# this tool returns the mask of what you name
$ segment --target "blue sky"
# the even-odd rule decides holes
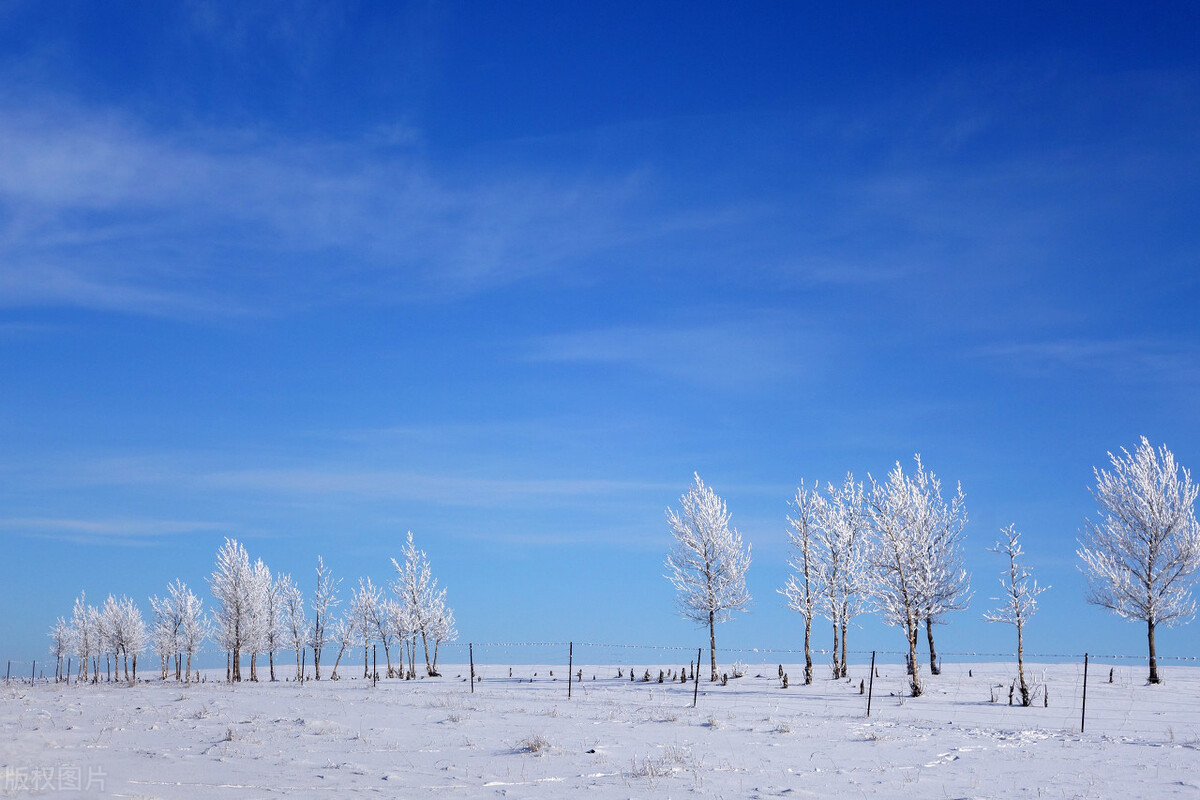
[[[1085,605],[1073,554],[1096,464],[1144,435],[1199,465],[1200,243],[1200,12],[1195,5],[888,4],[778,5],[490,3],[4,3],[0,4],[0,534],[0,658],[42,657],[49,625],[79,594],[128,593],[142,603],[177,577],[201,589],[223,537],[237,537],[273,568],[309,580],[318,553],[344,581],[385,580],[410,528],[448,590],[464,640],[690,643],[704,636],[675,614],[662,562],[670,540],[664,516],[697,472],[723,496],[756,557],[748,579],[756,607],[718,631],[718,646],[799,647],[800,618],[782,608],[787,503],[798,482],[880,474],[918,452],[942,479],[964,485],[976,599],[939,634],[944,651],[1011,651],[1011,631],[981,622],[1002,564],[984,549],[1013,521],[1048,592],[1026,639],[1032,652],[1143,652],[1144,631]],[[1196,626],[1159,633],[1160,653],[1200,656]],[[851,648],[899,648],[901,635],[866,619]]]

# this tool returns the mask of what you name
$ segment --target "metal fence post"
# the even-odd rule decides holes
[[[569,642],[569,653],[568,676],[568,699],[571,699],[572,693],[573,654],[573,642]]]
[[[872,697],[873,697],[873,680],[875,672],[875,663],[876,651],[872,651],[872,655],[869,679],[867,717],[869,718],[870,714]]]

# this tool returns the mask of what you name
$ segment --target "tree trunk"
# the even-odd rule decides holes
[[[912,668],[910,679],[911,697],[919,697],[923,692],[919,677],[919,664],[917,658],[917,653],[920,621],[911,619],[906,626],[909,653],[908,657]]]
[[[250,665],[250,680],[253,682],[257,682],[257,652],[251,654]]]
[[[132,663],[133,671],[133,679],[135,683],[137,679],[137,657],[136,653],[133,657],[133,665]]]
[[[1018,679],[1022,706],[1027,707],[1031,705],[1032,701],[1025,678],[1023,668],[1023,636],[1022,623],[1018,617],[1017,625],[1018,643],[1017,659],[1018,657]]]
[[[160,656],[161,662],[161,680],[165,682],[168,677],[168,658],[165,656]]]
[[[1147,621],[1148,631],[1149,667],[1149,684],[1156,684],[1160,683],[1160,678],[1158,674],[1155,641],[1155,621]]]
[[[275,683],[276,679],[274,671],[273,654],[273,650],[268,654],[269,660],[270,681]]]
[[[427,672],[427,676],[434,676],[436,672],[432,664],[431,665],[427,636],[423,630],[420,635],[424,654]]]
[[[927,617],[925,621],[930,656],[931,674],[936,676],[940,674],[940,667],[938,663],[935,649],[932,624],[932,619]]]
[[[840,676],[839,657],[839,645],[838,626],[836,621],[832,622],[833,640],[833,648],[832,663],[833,679],[837,680]]]
[[[369,677],[368,645],[364,644],[363,659],[363,675],[364,679]]]
[[[715,682],[717,679],[717,665],[715,653],[715,619],[714,612],[710,610],[709,615],[710,641],[711,673],[710,682]]]
[[[313,646],[314,654],[314,676],[316,680],[320,681],[320,648]]]
[[[441,675],[437,671],[437,665],[438,655],[440,644],[439,640],[435,639],[434,650],[433,663],[434,671],[435,675]]]
[[[302,648],[296,648],[296,676],[298,680],[302,679]]]
[[[848,678],[847,651],[846,641],[848,624],[845,610],[843,610],[840,632],[841,638],[841,650],[840,673],[841,678]]]
[[[806,615],[805,620],[805,638],[804,642],[805,658],[805,685],[811,685],[813,678],[813,668],[810,641],[811,635],[811,621]]]
[[[175,663],[175,677],[177,682],[181,681],[182,659],[182,655],[176,651],[174,659]]]
[[[390,659],[390,655],[388,642],[384,639],[386,667],[388,679],[394,677],[393,672],[393,668]]]
[[[343,654],[345,650],[344,644],[339,650],[339,651],[329,679],[334,681],[338,680],[338,667]]]
[[[187,671],[187,677],[186,682],[191,683],[191,651],[189,650],[187,654],[187,665],[186,663]]]

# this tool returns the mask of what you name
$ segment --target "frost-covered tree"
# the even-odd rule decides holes
[[[399,601],[390,601],[387,606],[387,626],[400,645],[400,671],[406,679],[415,678],[415,662],[416,624],[413,620],[407,604],[402,597]],[[393,589],[398,593],[403,581],[397,580],[393,585]],[[405,658],[407,653],[407,667],[405,667]]]
[[[342,658],[346,650],[360,640],[361,634],[358,623],[351,610],[348,613],[336,619],[330,627],[331,643],[338,647],[338,651],[330,677],[331,680],[339,680],[338,669]]]
[[[963,534],[967,520],[964,495],[961,486],[957,484],[955,494],[947,500],[943,498],[940,481],[933,473],[926,470],[919,454],[915,457],[916,467],[911,478],[914,534],[920,541],[920,550],[924,556],[917,562],[922,588],[922,613],[929,649],[931,674],[938,675],[940,671],[934,641],[933,626],[943,622],[946,614],[966,607],[971,598],[969,573],[963,568]]]
[[[413,535],[409,530],[403,552],[405,559],[403,566],[393,557],[392,562],[397,572],[397,577],[392,584],[393,591],[404,608],[403,621],[412,639],[420,638],[424,652],[427,676],[438,676],[436,665],[438,644],[456,636],[452,613],[445,603],[446,593],[444,588],[439,590],[426,553],[415,547]]]
[[[166,597],[154,596],[149,599],[154,616],[150,634],[151,646],[160,656],[160,679],[166,682],[172,661],[178,665],[182,624],[179,609],[171,586]],[[176,680],[180,679],[178,667],[176,673]]]
[[[1092,493],[1101,513],[1097,521],[1087,520],[1077,553],[1088,581],[1087,600],[1127,619],[1145,622],[1147,630],[1150,684],[1159,684],[1154,634],[1158,625],[1172,626],[1190,620],[1196,609],[1190,589],[1200,565],[1200,531],[1193,508],[1200,488],[1191,482],[1189,470],[1177,466],[1172,452],[1163,445],[1156,451],[1144,437],[1133,455],[1123,448],[1120,455],[1108,454],[1112,470],[1093,469],[1097,484]]]
[[[1008,559],[1007,573],[999,579],[1004,591],[1000,598],[993,598],[1001,603],[996,609],[984,613],[985,621],[1011,624],[1016,627],[1017,641],[1018,682],[1021,696],[1021,705],[1027,707],[1032,704],[1032,696],[1027,685],[1023,668],[1023,627],[1037,609],[1037,597],[1049,587],[1039,587],[1032,574],[1022,562],[1024,553],[1020,540],[1021,534],[1011,524],[1002,530],[1003,538],[990,550]]]
[[[56,682],[62,679],[64,675],[64,661],[72,651],[73,644],[71,627],[61,615],[56,621],[49,633],[52,643],[49,651],[55,660],[56,669],[55,674]]]
[[[908,650],[907,659],[910,669],[910,689],[913,697],[919,697],[923,691],[920,679],[917,646],[924,607],[920,566],[923,556],[920,540],[912,523],[913,511],[912,488],[898,462],[884,481],[878,482],[869,476],[871,490],[867,496],[866,507],[876,541],[871,549],[872,591],[874,600],[886,623],[903,629]]]
[[[373,622],[375,626],[375,634],[385,651],[386,673],[388,678],[394,677],[394,669],[390,657],[391,646],[396,637],[396,632],[392,621],[394,612],[393,608],[399,605],[396,601],[386,598],[381,598],[376,610]]]
[[[269,569],[261,559],[257,559],[251,570],[251,579],[249,589],[249,610],[246,640],[247,648],[251,655],[251,681],[258,682],[257,666],[259,653],[270,653],[271,672],[273,681],[273,654],[271,650],[278,635],[278,615],[274,595],[274,580]]]
[[[322,557],[318,556],[318,564],[316,568],[317,578],[311,607],[314,614],[313,624],[310,633],[309,646],[313,649],[314,674],[316,679],[320,681],[320,659],[322,650],[329,640],[330,613],[339,604],[338,589],[341,579],[334,579],[330,571],[323,561]]]
[[[693,486],[680,498],[681,510],[667,509],[667,521],[675,541],[666,559],[667,577],[677,591],[676,606],[682,616],[702,626],[707,625],[710,635],[711,681],[717,680],[715,645],[715,624],[730,619],[734,611],[747,611],[751,598],[746,588],[745,577],[751,562],[751,547],[743,544],[740,534],[729,525],[730,517],[724,501],[695,474]]]
[[[813,666],[811,650],[811,633],[812,623],[823,593],[823,588],[820,582],[821,572],[817,563],[814,541],[818,522],[818,509],[824,502],[816,486],[809,491],[802,481],[791,504],[794,513],[787,516],[791,549],[788,564],[792,571],[784,587],[778,591],[786,597],[788,608],[800,614],[804,620],[804,648],[805,660],[804,681],[807,686],[813,681]]]
[[[847,475],[841,487],[827,484],[826,496],[815,508],[817,516],[812,549],[822,593],[821,612],[832,623],[834,639],[834,678],[845,678],[848,674],[847,632],[852,619],[865,610],[869,590],[868,573],[869,525],[864,505],[863,485],[854,481],[852,473]]]
[[[253,569],[246,549],[237,540],[227,538],[217,553],[216,566],[208,581],[215,604],[213,614],[217,630],[216,637],[227,653],[227,679],[231,681],[241,681],[241,656],[252,642],[253,626],[251,617],[255,600],[253,587],[254,583]]]
[[[136,681],[137,657],[146,647],[146,627],[140,611],[130,598],[126,597],[117,598],[110,594],[100,612],[100,625],[102,639],[105,643],[105,652],[113,655],[115,671],[123,658],[124,676],[127,681],[132,680]],[[130,670],[132,660],[132,679]]]
[[[72,639],[79,662],[78,680],[87,681],[90,673],[93,681],[97,681],[99,676],[98,658],[102,651],[99,611],[93,606],[87,605],[85,593],[81,593],[74,603],[71,623]]]
[[[453,612],[446,603],[446,591],[443,587],[432,599],[429,616],[430,620],[428,638],[433,641],[432,668],[432,675],[438,675],[437,666],[440,644],[458,639]]]
[[[180,621],[179,650],[186,658],[185,673],[188,683],[193,679],[191,667],[193,658],[199,651],[203,643],[212,633],[212,625],[203,612],[203,601],[179,580],[170,587],[172,600],[175,604]]]
[[[274,658],[275,652],[282,650],[287,638],[287,621],[281,593],[283,586],[277,578],[273,579],[268,572],[262,592],[263,597],[264,645],[268,656],[270,681],[275,683]]]
[[[283,638],[295,652],[296,677],[303,680],[303,655],[309,629],[301,590],[297,587],[289,574],[283,574],[277,578],[277,592],[279,599],[283,624]]]
[[[359,580],[359,588],[354,592],[351,602],[349,615],[356,628],[359,640],[363,646],[363,678],[369,677],[369,661],[368,656],[370,644],[374,639],[378,630],[379,609],[382,601],[381,592],[369,578]]]

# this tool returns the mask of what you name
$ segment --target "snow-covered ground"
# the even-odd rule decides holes
[[[817,680],[812,687],[794,685],[801,668],[786,665],[794,684],[781,690],[776,664],[755,666],[725,687],[701,682],[698,707],[692,708],[693,685],[644,683],[615,678],[616,668],[583,666],[584,679],[568,701],[565,667],[533,666],[480,668],[483,680],[471,695],[464,667],[444,667],[445,678],[415,681],[364,681],[361,665],[343,670],[344,680],[225,685],[214,671],[203,684],[13,685],[0,688],[0,797],[51,794],[106,797],[220,798],[225,797],[595,797],[1042,797],[1200,797],[1200,668],[1167,668],[1165,686],[1146,687],[1144,666],[1119,666],[1109,684],[1109,666],[1094,666],[1089,676],[1086,731],[1080,732],[1081,666],[1072,664],[1033,667],[1032,682],[1049,688],[1049,707],[1020,708],[1006,705],[1013,669],[1007,665],[950,665],[941,677],[926,676],[928,693],[919,699],[905,698],[903,668],[881,664],[869,719],[859,685],[868,668],[853,668],[850,681]]]

